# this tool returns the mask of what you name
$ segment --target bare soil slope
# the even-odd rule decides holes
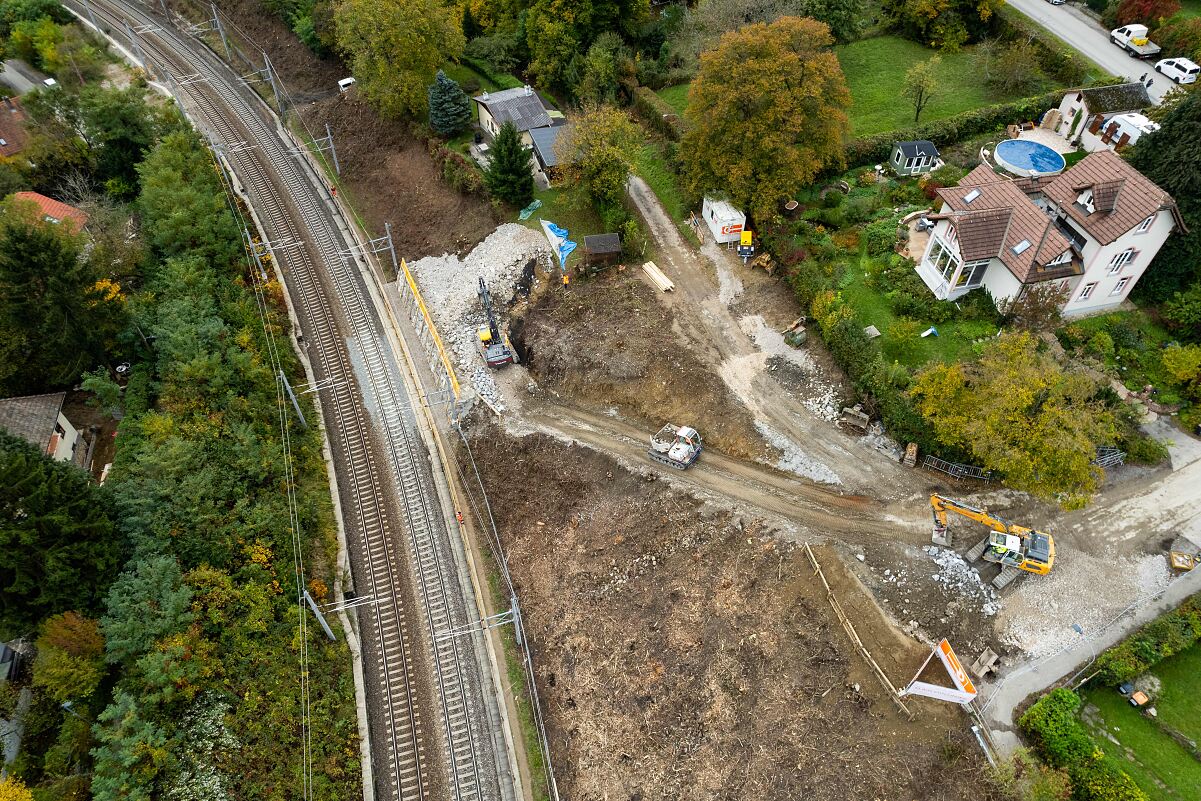
[[[309,130],[323,136],[326,122],[331,126],[342,170],[341,179],[349,199],[373,234],[382,235],[385,222],[390,222],[399,256],[411,259],[450,251],[464,253],[480,241],[497,226],[490,204],[485,199],[462,194],[445,183],[424,145],[410,131],[407,123],[382,117],[353,91],[341,95],[336,82],[351,73],[336,57],[320,58],[300,42],[282,20],[257,0],[222,0],[217,5],[234,19],[239,30],[230,34],[247,55],[266,51]]]
[[[922,705],[916,722],[905,721],[849,647],[800,548],[777,541],[756,522],[706,510],[662,484],[626,473],[607,457],[536,435],[514,440],[493,427],[472,436],[475,458],[482,472],[523,604],[525,627],[533,642],[541,692],[547,707],[555,771],[563,796],[581,799],[906,799],[988,798],[979,785],[980,759],[965,738],[966,727],[953,706]],[[894,680],[920,662],[923,648],[892,630],[830,550],[820,551],[831,580]]]
[[[700,361],[692,349],[682,344],[673,314],[656,301],[650,288],[629,273],[609,272],[595,279],[573,283],[568,291],[544,291],[521,320],[510,323],[514,340],[532,374],[543,387],[602,410],[612,406],[656,430],[666,422],[697,427],[707,444],[738,458],[764,457],[767,450],[747,411],[709,367]]]

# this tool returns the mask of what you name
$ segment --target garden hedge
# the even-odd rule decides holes
[[[675,110],[653,91],[645,86],[639,86],[634,92],[632,103],[633,109],[638,116],[654,130],[673,141],[678,142],[683,134],[685,127],[683,122]]]
[[[1184,650],[1201,640],[1201,595],[1193,595],[1176,609],[1163,615],[1141,628],[1121,643],[1104,652],[1097,660],[1098,673],[1097,680],[1109,684],[1119,684],[1133,679],[1151,668],[1160,661]]]
[[[1019,720],[1019,726],[1046,762],[1055,767],[1066,769],[1072,781],[1074,801],[1149,801],[1148,797],[1118,765],[1098,748],[1076,715],[1081,703],[1080,697],[1069,689],[1059,688],[1049,693],[1033,705]]]

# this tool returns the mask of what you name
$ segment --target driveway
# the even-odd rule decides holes
[[[1132,57],[1109,40],[1109,32],[1101,27],[1099,23],[1074,6],[1068,5],[1053,6],[1044,0],[1008,0],[1009,4],[1090,58],[1109,73],[1126,77],[1133,81],[1148,73],[1154,80],[1149,92],[1154,102],[1158,104],[1166,92],[1175,85],[1166,77],[1154,72],[1154,60],[1144,61]],[[1172,57],[1173,53],[1164,53],[1163,57]]]

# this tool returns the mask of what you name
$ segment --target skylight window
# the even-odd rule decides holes
[[[1024,239],[1014,246],[1013,246],[1012,250],[1015,254],[1020,255],[1031,246],[1030,240]]]
[[[975,200],[981,195],[981,191],[978,189],[973,189],[966,195],[965,195],[963,199],[966,204],[971,204]]]

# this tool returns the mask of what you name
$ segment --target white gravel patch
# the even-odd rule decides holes
[[[719,300],[721,304],[728,307],[736,301],[742,294],[744,290],[744,285],[740,277],[721,262],[715,262],[719,286]]]
[[[768,326],[764,318],[757,314],[742,316],[738,322],[741,329],[767,357],[777,356],[804,370],[809,378],[804,397],[799,400],[805,408],[815,416],[828,422],[834,422],[839,418],[841,410],[836,385],[825,378],[808,352],[788,345],[782,333]]]
[[[947,588],[956,592],[967,598],[980,603],[982,613],[988,616],[996,615],[1000,608],[995,589],[983,582],[977,569],[968,564],[960,554],[949,549],[931,545],[922,549],[934,562],[938,569],[932,576],[933,580]]]
[[[1006,598],[1002,612],[998,616],[998,632],[1004,641],[1036,658],[1058,650],[1077,636],[1071,629],[1072,624],[1079,624],[1087,634],[1094,634],[1112,621],[1127,607],[1164,589],[1172,578],[1165,558],[1162,554],[1122,557],[1101,555],[1095,556],[1059,546],[1054,567],[1048,576],[1030,576],[1022,579],[1013,594]]]
[[[805,453],[792,441],[762,422],[756,421],[756,427],[767,442],[782,453],[775,465],[778,469],[804,477],[820,483],[841,484],[841,480],[837,474],[826,465]]]
[[[504,410],[504,400],[490,368],[485,365],[477,347],[477,330],[487,323],[478,300],[478,281],[481,276],[485,278],[502,331],[506,328],[505,313],[512,300],[524,268],[531,258],[539,257],[545,270],[550,264],[549,248],[544,234],[517,224],[508,223],[500,226],[464,258],[448,253],[435,257],[425,257],[409,264],[419,284],[429,309],[462,380],[470,382],[480,396],[498,409]]]

